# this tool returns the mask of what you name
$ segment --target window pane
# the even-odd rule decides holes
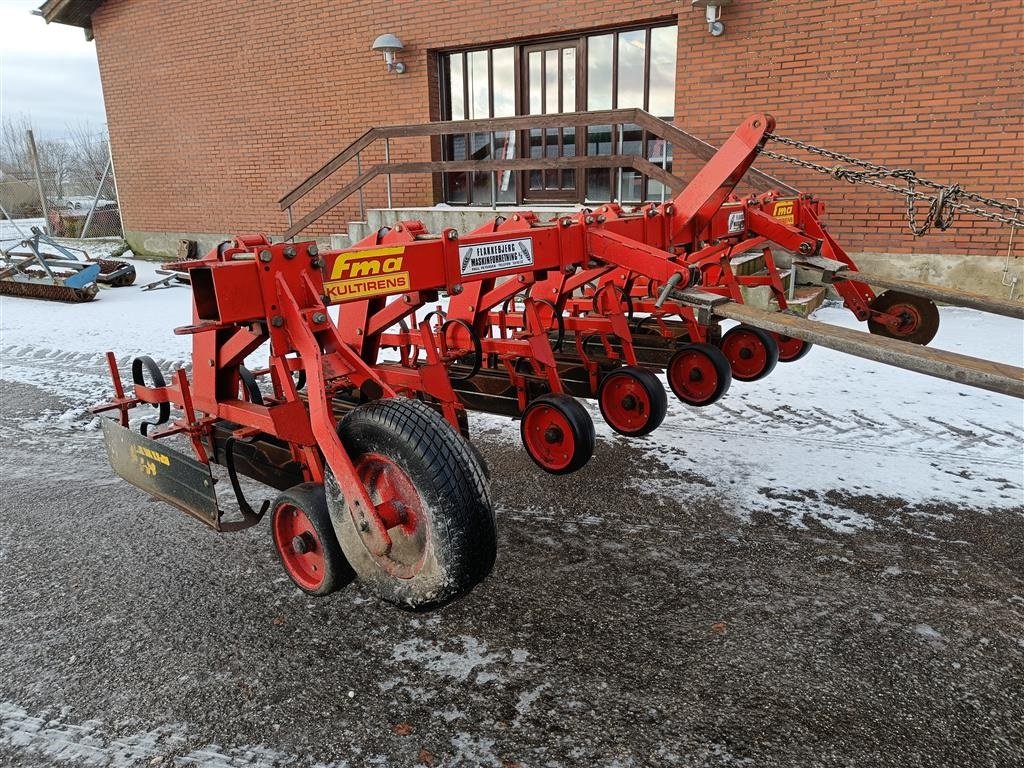
[[[562,51],[562,84],[563,112],[572,112],[576,110],[576,48],[564,48]]]
[[[452,54],[448,56],[450,90],[449,101],[450,119],[460,120],[465,118],[463,63],[463,54]]]
[[[645,44],[646,33],[644,29],[619,34],[617,82],[618,87],[617,100],[617,108],[644,107],[644,82]]]
[[[468,203],[467,190],[467,183],[468,174],[464,172],[446,174],[447,186],[447,193],[446,198],[449,203]]]
[[[552,49],[545,51],[545,59],[544,63],[545,71],[545,101],[544,114],[559,113],[559,73],[558,69],[559,55],[557,50]]]
[[[530,129],[529,138],[530,143],[529,152],[530,158],[539,158],[543,156],[543,134],[541,129]],[[534,190],[542,188],[543,182],[543,172],[540,170],[531,170],[530,177],[529,187]]]
[[[507,170],[496,174],[497,184],[497,190],[496,194],[498,202],[511,203],[517,202],[516,187],[517,173]],[[497,159],[512,159],[516,157],[516,151],[517,131],[509,131],[495,134],[495,154]]]
[[[648,88],[648,111],[659,117],[670,118],[674,117],[676,62],[678,32],[676,26],[652,29],[651,34],[650,67],[650,80]]]
[[[618,196],[619,202],[637,202],[643,197],[642,180],[642,175],[634,170],[623,168],[620,173]],[[645,156],[642,144],[643,133],[639,126],[628,124],[622,127],[622,132],[619,143],[619,154]]]
[[[494,91],[493,98],[494,102],[493,117],[513,116],[516,110],[515,94],[514,53],[513,48],[495,49],[492,53],[493,83]]]
[[[607,202],[611,200],[610,189],[610,169],[591,169],[587,171],[587,183],[586,200],[592,202]]]
[[[470,91],[470,102],[469,119],[487,118],[490,116],[488,74],[488,52],[485,50],[472,52],[467,55],[467,74]]]
[[[576,156],[575,137],[575,127],[568,127],[563,129],[562,130],[562,156]]]
[[[472,204],[491,205],[491,186],[492,172],[472,172]],[[471,159],[476,160],[487,160],[491,158],[491,133],[473,133],[471,139],[471,146],[472,150]]]
[[[593,110],[609,109],[613,107],[612,94],[613,34],[588,37],[587,66],[587,110]]]
[[[647,145],[647,159],[655,165],[671,173],[672,169],[672,146],[662,139],[648,136]],[[646,200],[662,201],[672,196],[671,190],[667,189],[658,181],[648,178]]]
[[[527,87],[529,92],[530,114],[542,114],[542,53],[538,51],[529,53],[529,70]]]

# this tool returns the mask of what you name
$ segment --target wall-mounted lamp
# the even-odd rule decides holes
[[[705,9],[705,19],[710,33],[714,36],[719,36],[723,34],[725,30],[724,25],[721,20],[721,8],[732,4],[732,0],[691,0],[691,7]]]
[[[371,50],[383,52],[388,72],[392,72],[396,74],[403,74],[406,70],[406,64],[396,61],[396,53],[404,49],[404,45],[397,36],[387,33],[378,36],[374,41],[371,47]]]

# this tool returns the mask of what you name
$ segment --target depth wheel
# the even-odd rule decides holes
[[[745,325],[739,325],[729,330],[723,335],[720,347],[730,365],[733,378],[741,381],[752,382],[764,378],[773,371],[779,359],[779,347],[770,333],[759,328]]]
[[[284,491],[274,500],[271,516],[271,529],[274,545],[285,571],[294,584],[307,594],[321,596],[329,594],[351,582],[355,575],[339,546],[331,521],[323,486],[315,483],[303,483]]]
[[[632,437],[646,436],[662,424],[667,412],[667,397],[664,387],[655,374],[648,370],[634,367],[621,367],[606,375],[599,386],[598,401],[601,413],[607,424],[620,434]]]
[[[440,415],[422,402],[400,398],[384,398],[351,410],[338,427],[339,437],[354,464],[357,475],[375,506],[373,512],[386,528],[392,543],[386,555],[370,553],[332,474],[327,472],[328,505],[341,548],[361,582],[381,599],[415,610],[440,607],[467,593],[490,573],[496,555],[497,537],[495,516],[490,502],[484,470],[468,444]]]
[[[785,363],[794,362],[801,359],[808,354],[814,344],[800,339],[773,332],[771,334],[775,340],[779,350],[779,362]]]
[[[666,373],[670,387],[679,400],[689,405],[701,407],[711,405],[727,393],[732,381],[732,371],[728,360],[720,349],[710,344],[684,344],[673,355],[669,362]]]
[[[871,311],[893,315],[899,318],[899,322],[894,328],[871,316],[868,320],[869,331],[874,334],[922,345],[928,344],[937,333],[940,321],[939,312],[933,301],[925,298],[888,289],[874,298],[870,304]]]
[[[537,398],[529,404],[523,413],[520,425],[521,439],[530,457],[539,467],[552,474],[559,475],[574,472],[586,464],[592,456],[596,440],[593,422],[586,410],[577,400],[563,393],[550,393]]]

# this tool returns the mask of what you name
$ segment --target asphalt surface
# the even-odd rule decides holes
[[[66,404],[32,386],[0,381],[0,766],[414,766],[1020,766],[1024,762],[1024,512],[913,505],[896,498],[829,496],[830,501],[873,519],[873,530],[839,534],[810,521],[800,529],[766,513],[746,523],[720,504],[715,488],[721,477],[679,477],[655,466],[627,441],[602,441],[589,467],[566,479],[543,476],[516,447],[481,434],[478,444],[490,464],[500,526],[500,553],[493,575],[469,596],[437,613],[413,615],[382,604],[353,588],[324,599],[309,599],[287,582],[271,548],[268,526],[221,537],[112,476],[97,431],[37,427],[37,414]],[[676,481],[687,491],[668,495],[653,491]]]

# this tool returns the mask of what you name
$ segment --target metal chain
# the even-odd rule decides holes
[[[759,155],[808,169],[852,183],[862,183],[905,196],[907,203],[907,215],[909,227],[915,236],[923,235],[934,226],[940,230],[946,230],[951,226],[957,213],[961,212],[1006,224],[1012,227],[1024,228],[1024,207],[968,192],[956,184],[946,185],[919,177],[912,169],[892,169],[794,139],[767,133],[767,137],[774,141],[845,164],[831,167],[762,149]],[[918,223],[918,200],[928,201],[928,211],[923,223]],[[967,205],[961,200],[967,200],[1005,212],[1009,215],[980,207]],[[884,178],[901,180],[905,186],[884,182]],[[937,190],[934,194],[918,191],[918,186]],[[858,170],[845,166],[855,166]]]

